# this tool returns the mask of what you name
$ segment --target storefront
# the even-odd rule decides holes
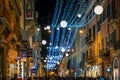
[[[119,80],[119,60],[116,56],[113,61],[113,80]]]
[[[14,74],[17,73],[18,73],[17,60],[17,58],[18,54],[16,50],[11,48],[12,49],[9,49],[8,55],[9,67],[9,74],[10,78],[14,77]]]
[[[102,70],[100,65],[93,65],[95,66],[91,66],[87,67],[86,74],[87,77],[90,77],[95,78],[101,76],[101,70]]]

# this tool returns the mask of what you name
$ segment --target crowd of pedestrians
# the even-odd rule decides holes
[[[113,80],[108,78],[102,77],[92,78],[88,77],[90,78],[86,77],[87,78],[83,77],[75,77],[77,78],[73,77],[65,77],[51,76],[47,76],[43,77],[37,77],[31,78],[33,77],[27,77],[24,79],[23,80]],[[17,74],[15,74],[13,78],[10,79],[13,80],[21,80],[23,79],[21,77],[17,78]]]
[[[93,78],[89,78],[77,77],[78,78],[72,77],[59,77],[55,76],[52,76],[48,77],[40,77],[33,80],[110,80],[108,79],[103,77]]]

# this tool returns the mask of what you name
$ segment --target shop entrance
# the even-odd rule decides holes
[[[113,80],[119,80],[119,62],[117,57],[116,57],[113,62]]]

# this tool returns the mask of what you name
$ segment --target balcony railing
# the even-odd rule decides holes
[[[101,57],[103,59],[108,59],[110,56],[110,50],[106,48],[101,50],[100,49],[99,57]]]

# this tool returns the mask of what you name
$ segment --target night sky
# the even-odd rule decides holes
[[[41,26],[42,32],[42,39],[48,40],[47,41],[47,43],[49,43],[50,32],[49,34],[48,31],[44,30],[44,27],[46,27],[46,25],[50,25],[50,24],[52,20],[53,14],[54,14],[55,4],[56,0],[36,0],[36,9],[39,13],[39,17],[38,22]],[[45,57],[47,53],[47,48],[48,44],[41,47],[43,48],[42,49],[41,56]]]

